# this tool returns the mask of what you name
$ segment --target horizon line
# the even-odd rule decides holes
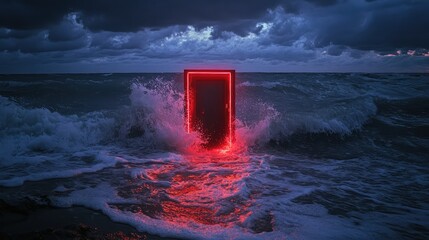
[[[322,73],[327,74],[351,74],[355,73],[362,74],[429,74],[429,72],[419,71],[412,72],[400,71],[396,72],[386,71],[382,71],[378,72],[374,71],[286,71],[282,72],[274,71],[240,71],[234,70],[238,73],[252,73],[275,74],[294,74],[309,73],[318,74]],[[66,74],[183,74],[183,71],[179,72],[175,71],[171,71],[149,72],[134,72],[129,72],[36,72],[18,73],[20,72],[2,73],[0,71],[0,75],[38,75],[59,74],[57,75]],[[230,69],[233,70],[235,69]]]

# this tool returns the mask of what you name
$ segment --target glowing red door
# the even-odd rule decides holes
[[[185,125],[187,132],[196,131],[200,132],[204,142],[204,146],[208,148],[219,147],[226,145],[231,145],[234,138],[235,99],[235,70],[184,70],[185,101]]]

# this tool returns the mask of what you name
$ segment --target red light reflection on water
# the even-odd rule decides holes
[[[248,176],[249,158],[241,155],[224,153],[215,150],[207,152],[191,154],[186,156],[180,166],[174,165],[160,166],[147,170],[147,176],[154,181],[170,181],[169,186],[163,189],[164,193],[168,196],[159,200],[161,210],[157,217],[174,224],[179,225],[186,225],[192,222],[207,225],[219,225],[225,227],[244,221],[249,214],[248,206],[249,202],[245,192],[245,184],[244,179]]]

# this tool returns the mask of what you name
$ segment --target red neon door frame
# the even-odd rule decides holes
[[[235,118],[235,70],[201,70],[186,69],[184,72],[185,105],[185,128],[188,133],[192,132],[194,130],[194,126],[192,126],[192,116],[191,112],[195,109],[196,103],[193,99],[191,92],[192,82],[197,77],[199,81],[206,76],[209,78],[214,76],[219,77],[223,80],[228,82],[228,91],[227,95],[228,99],[228,116],[227,127],[228,131],[226,140],[230,147],[234,139],[234,134],[235,128],[234,124]]]

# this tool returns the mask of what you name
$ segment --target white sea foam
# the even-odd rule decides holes
[[[10,100],[0,96],[0,165],[3,169],[0,174],[0,186],[14,186],[21,185],[25,181],[33,181],[52,178],[68,177],[87,172],[93,172],[115,164],[116,160],[108,155],[104,149],[90,148],[109,136],[115,120],[105,117],[102,113],[95,112],[80,116],[74,115],[64,116],[56,112],[52,112],[43,108],[25,108]]]
[[[107,113],[95,112],[78,115],[64,115],[42,108],[25,107],[8,98],[0,97],[0,186],[16,186],[32,181],[54,178],[68,178],[49,181],[49,185],[58,184],[48,194],[54,205],[59,207],[82,206],[101,211],[115,221],[129,224],[142,231],[164,236],[198,239],[335,239],[424,238],[428,213],[426,191],[429,180],[425,163],[427,142],[418,130],[409,130],[418,125],[425,126],[427,94],[427,77],[422,78],[423,84],[407,81],[391,81],[363,82],[359,79],[337,79],[331,75],[319,80],[322,75],[303,75],[296,79],[267,75],[268,79],[243,82],[237,87],[237,113],[236,132],[238,149],[227,153],[198,152],[191,154],[182,150],[198,139],[183,132],[183,94],[172,87],[172,83],[158,79],[146,84],[135,83],[131,86],[130,105]],[[326,143],[331,149],[315,150],[320,144],[300,142],[288,151],[267,148],[245,149],[252,145],[262,146],[273,139],[287,139],[302,134],[322,134],[322,140],[329,139],[331,135],[347,135],[362,130],[362,139]],[[357,157],[338,160],[327,158],[324,151],[360,151]],[[378,126],[375,132],[372,119],[391,121],[386,136]],[[82,81],[82,77],[74,76],[68,82],[91,86],[102,82]],[[51,98],[39,102],[51,108]],[[112,79],[110,87],[118,88],[119,81]],[[32,192],[23,187],[23,196],[31,196]],[[10,89],[22,86],[5,83]],[[80,105],[71,111],[81,112]],[[22,100],[31,104],[31,98]],[[405,102],[394,99],[408,98]],[[145,146],[152,146],[147,152]]]
[[[144,130],[147,138],[158,146],[166,145],[175,149],[182,150],[199,141],[197,135],[186,133],[184,126],[183,99],[183,95],[172,88],[172,82],[165,81],[157,78],[147,84],[134,83],[131,87],[131,93],[130,97],[132,108],[130,115],[121,128],[122,134],[127,133],[132,126],[138,126]]]
[[[153,165],[142,164],[140,169],[124,169],[118,174],[123,175],[128,171],[137,182],[133,183],[127,180],[128,184],[125,189],[114,177],[106,182],[100,182],[95,187],[92,182],[88,187],[77,190],[59,188],[58,195],[50,198],[53,204],[58,207],[84,206],[104,213],[113,220],[131,225],[140,231],[167,237],[176,237],[190,239],[342,239],[369,239],[387,236],[394,238],[396,235],[379,220],[385,216],[380,213],[364,214],[356,213],[360,218],[346,217],[331,214],[326,207],[316,203],[298,203],[294,201],[297,197],[308,195],[315,191],[329,191],[329,185],[338,186],[327,178],[317,178],[317,171],[329,175],[338,171],[337,166],[338,162],[330,161],[323,163],[291,156],[284,158],[272,155],[256,155],[242,156],[234,161],[232,165],[227,165],[219,159],[212,163],[194,162],[188,166],[183,166],[186,155],[175,155],[180,161],[173,159],[174,155],[154,154],[153,158],[141,159],[142,163],[153,163]],[[162,215],[158,217],[151,217],[140,211],[132,211],[115,207],[126,205],[141,206],[154,201],[159,197],[170,192],[162,189],[184,189],[198,185],[206,187],[203,196],[194,191],[186,192],[177,196],[169,196],[168,201],[172,200],[184,208],[174,209],[173,219],[166,219]],[[185,221],[180,217],[192,213],[192,208],[205,205],[215,209],[217,214],[210,216],[215,219],[220,218],[235,209],[242,208],[243,212],[239,212],[239,217],[231,223],[223,222],[227,226],[220,224],[203,224],[190,218]],[[295,177],[283,177],[285,168],[276,168],[275,164],[268,164],[272,161],[281,161],[290,166],[288,171],[296,171]],[[142,193],[135,193],[132,189],[137,190],[149,183],[157,185],[147,199],[142,197]],[[172,180],[174,176],[192,176],[196,173],[203,177],[208,173],[208,177],[184,180]],[[158,179],[149,176],[153,170],[167,179],[160,186]],[[272,225],[272,229],[267,231],[253,232],[257,228],[268,224]],[[212,181],[211,174],[225,180],[221,182]],[[233,187],[240,191],[229,192],[224,191]],[[168,211],[168,208],[156,207],[160,211]],[[167,160],[163,165],[159,165],[163,160],[165,156]],[[246,203],[242,204],[234,199],[240,199]],[[317,180],[317,184],[307,184]],[[187,208],[190,212],[180,212]],[[387,220],[394,223],[397,219]],[[238,178],[236,180],[229,178],[233,176]],[[179,186],[184,183],[190,186]],[[161,170],[164,166],[167,171]],[[229,172],[225,170],[232,167]]]
[[[139,201],[135,199],[128,199],[118,196],[115,188],[106,183],[101,183],[95,187],[91,187],[84,189],[74,191],[67,196],[59,197],[51,197],[52,203],[58,207],[84,206],[92,209],[101,211],[115,221],[129,224],[141,231],[165,237],[176,237],[196,239],[284,239],[283,234],[278,232],[274,232],[255,234],[248,232],[244,229],[237,227],[231,228],[227,228],[217,225],[205,225],[194,222],[182,223],[177,223],[160,219],[151,218],[143,214],[124,211],[112,207],[112,205],[119,204],[139,204]]]
[[[125,115],[115,119],[106,116],[100,112],[93,112],[82,115],[70,115],[66,116],[43,108],[26,108],[4,97],[0,97],[0,165],[7,166],[18,164],[29,164],[18,167],[23,169],[18,176],[11,177],[12,173],[4,171],[2,179],[4,185],[18,185],[27,180],[39,180],[62,176],[69,176],[83,172],[102,170],[102,165],[80,165],[81,170],[63,169],[59,166],[68,166],[60,162],[68,162],[71,155],[87,151],[89,147],[95,147],[102,141],[107,139],[110,141],[115,138],[114,133],[118,133],[120,143],[128,141],[130,146],[152,146],[157,149],[165,147],[178,151],[184,151],[191,146],[198,145],[200,141],[197,134],[187,134],[184,129],[183,102],[183,95],[173,88],[173,82],[157,78],[148,83],[142,84],[137,82],[131,85],[131,106]],[[237,116],[236,123],[236,146],[242,149],[254,145],[263,145],[273,139],[279,139],[298,133],[331,133],[345,135],[359,129],[378,111],[372,99],[364,98],[355,101],[346,106],[341,105],[324,109],[316,109],[310,113],[306,112],[295,111],[288,113],[286,108],[279,112],[273,105],[261,102],[247,106],[252,110],[248,113],[256,116],[251,121],[240,121],[247,116]],[[27,167],[39,163],[42,167],[49,163],[55,163],[56,168],[47,172],[43,171],[28,173]],[[144,133],[141,138],[129,139],[129,134],[136,126]],[[108,151],[108,147],[101,147],[100,150]],[[91,155],[98,156],[98,152]],[[104,166],[111,166],[110,162]]]
[[[66,156],[62,155],[56,158],[50,159],[49,167],[46,167],[42,164],[38,164],[38,166],[18,165],[21,169],[16,169],[13,174],[8,174],[7,169],[0,174],[0,186],[12,187],[22,185],[26,181],[36,181],[57,178],[66,178],[78,175],[84,173],[96,172],[105,168],[115,166],[118,161],[115,157],[110,156],[102,152],[91,153],[86,151],[85,156],[94,158],[93,162],[89,164],[81,163],[83,164],[76,165],[72,159],[68,159]],[[7,174],[7,176],[3,175]]]
[[[44,108],[25,108],[10,100],[0,96],[0,165],[3,165],[16,162],[17,157],[26,155],[31,152],[51,153],[56,152],[73,152],[85,146],[96,144],[110,133],[113,126],[114,120],[106,117],[101,112],[94,112],[81,116],[74,115],[64,116],[56,112],[52,112]],[[28,160],[33,161],[34,157]],[[21,162],[25,158],[20,158]]]
[[[246,81],[239,84],[238,83],[238,87],[242,86],[249,87],[262,87],[270,89],[271,88],[278,86],[284,86],[284,84],[280,82],[274,81],[270,81],[252,82]]]

